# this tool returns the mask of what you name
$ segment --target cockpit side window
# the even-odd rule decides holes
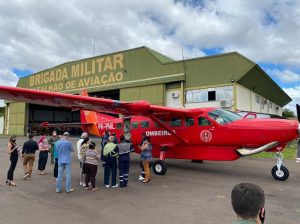
[[[203,117],[198,117],[198,126],[211,126],[212,124],[211,123],[207,118]]]
[[[230,123],[234,121],[242,119],[243,118],[239,115],[230,111],[225,110],[221,109],[217,109],[208,113],[209,117],[215,120],[217,123],[222,125]]]

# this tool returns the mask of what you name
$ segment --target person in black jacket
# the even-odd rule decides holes
[[[34,136],[33,134],[29,134],[29,140],[24,143],[22,151],[23,165],[24,170],[25,174],[23,178],[25,180],[30,180],[32,172],[32,168],[35,160],[35,151],[39,149],[38,145],[36,141],[34,141]]]
[[[9,138],[9,141],[7,149],[8,154],[10,154],[10,158],[11,164],[7,174],[7,178],[6,183],[7,184],[11,186],[16,186],[16,184],[13,180],[13,177],[14,171],[16,167],[18,160],[18,151],[21,145],[17,146],[16,141],[16,137],[17,136],[13,135]]]

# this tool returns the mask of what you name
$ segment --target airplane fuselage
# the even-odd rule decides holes
[[[214,115],[215,108],[208,109],[193,109],[193,115],[187,118],[173,117],[166,117],[160,120],[161,124],[158,124],[148,117],[144,116],[135,116],[131,117],[130,126],[131,138],[136,152],[140,153],[139,146],[142,141],[142,134],[144,133],[151,138],[153,146],[153,153],[154,157],[160,157],[162,149],[165,149],[165,158],[201,160],[234,160],[240,157],[236,150],[242,148],[255,148],[278,140],[279,145],[267,151],[282,151],[287,143],[291,141],[297,137],[298,122],[288,120],[270,119],[245,119],[241,118],[233,121],[220,120]],[[96,125],[97,129],[97,133],[92,133],[102,137],[105,130],[109,130],[111,133],[115,132],[118,137],[123,134],[124,126],[124,120],[99,113],[95,113],[98,122]],[[181,140],[172,135],[171,130],[183,139]],[[83,127],[86,131],[90,131]],[[166,130],[167,127],[170,131]]]

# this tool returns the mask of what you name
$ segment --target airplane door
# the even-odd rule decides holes
[[[198,132],[199,134],[198,139],[198,143],[199,141],[204,145],[219,145],[223,140],[222,141],[222,136],[220,135],[221,131],[219,126],[215,126],[211,121],[204,116],[199,116],[196,122],[198,126]]]
[[[124,124],[124,137],[127,139],[131,139],[131,117],[125,117],[123,118]]]

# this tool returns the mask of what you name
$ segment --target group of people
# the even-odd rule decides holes
[[[38,164],[38,175],[46,175],[46,167],[49,151],[51,154],[51,163],[54,164],[54,156],[58,157],[54,152],[55,143],[58,139],[58,136],[56,136],[56,132],[53,132],[53,136],[50,137],[49,142],[45,136],[41,136],[37,143],[35,140],[35,136],[33,134],[29,134],[29,140],[24,143],[22,147],[16,143],[16,136],[12,135],[9,139],[7,150],[8,154],[10,155],[10,159],[11,163],[9,169],[7,173],[7,177],[6,184],[10,186],[17,186],[17,185],[13,178],[15,169],[18,161],[19,155],[21,156],[24,173],[23,180],[30,180],[32,175],[33,166],[35,161],[35,154],[38,149],[40,151],[39,155]],[[54,177],[57,172],[57,163],[54,169]]]
[[[102,137],[101,146],[101,153],[96,150],[96,144],[89,141],[88,133],[83,133],[80,140],[78,140],[77,145],[77,153],[80,164],[81,171],[80,172],[79,184],[88,189],[91,184],[91,190],[97,190],[96,183],[96,177],[99,161],[100,159],[104,168],[104,184],[106,188],[112,187],[113,188],[119,187],[122,188],[128,186],[128,182],[130,162],[130,153],[133,152],[133,146],[129,138],[126,138],[121,134],[119,141],[114,133],[110,134],[107,130]],[[141,158],[146,167],[146,176],[142,182],[147,184],[150,180],[150,176],[149,163],[152,159],[151,152],[152,148],[149,138],[143,138],[143,144],[141,144],[142,155]],[[119,184],[117,184],[117,170],[119,170]]]
[[[80,139],[77,143],[77,153],[80,164],[80,179],[79,184],[87,189],[97,190],[96,183],[96,176],[100,159],[104,169],[104,184],[106,188],[127,187],[129,174],[130,160],[130,153],[134,151],[133,146],[129,138],[125,138],[122,134],[118,140],[115,133],[110,134],[107,130],[102,137],[101,146],[99,152],[96,147],[96,143],[90,140],[86,132],[83,133]],[[32,171],[35,160],[36,151],[39,150],[38,169],[38,175],[46,175],[46,166],[50,152],[51,164],[54,164],[53,176],[56,181],[56,191],[61,192],[62,187],[61,185],[63,173],[66,172],[66,192],[71,192],[75,190],[71,186],[71,172],[72,152],[74,152],[73,146],[69,139],[70,134],[66,132],[62,135],[57,135],[56,131],[54,131],[48,140],[46,136],[41,136],[39,140],[35,142],[35,136],[29,133],[29,140],[24,143],[22,147],[16,143],[16,135],[10,137],[7,150],[10,155],[11,164],[7,174],[7,178],[6,183],[10,186],[18,185],[14,182],[13,175],[18,161],[19,155],[21,156],[24,170],[23,180],[30,180],[32,175]],[[144,183],[150,182],[150,163],[152,159],[152,146],[149,137],[143,135],[143,140],[139,146],[141,150],[142,172],[139,179]],[[119,171],[119,184],[117,184],[117,168]]]
[[[57,136],[55,130],[49,140],[44,135],[36,142],[33,134],[29,134],[29,140],[25,142],[21,151],[21,145],[17,145],[16,140],[16,136],[12,135],[9,140],[7,151],[10,155],[11,164],[8,170],[6,184],[13,186],[17,185],[14,181],[14,173],[20,153],[23,161],[24,175],[23,180],[31,180],[32,169],[35,159],[35,151],[40,150],[38,166],[39,174],[42,175],[46,174],[45,169],[47,162],[49,151],[51,154],[51,164],[55,163],[54,168],[54,177],[56,180],[56,193],[62,192],[62,178],[65,170],[66,172],[66,193],[73,192],[75,188],[71,188],[71,172],[72,152],[74,152],[73,146],[69,139],[70,135],[67,131],[63,135]],[[130,140],[121,135],[119,142],[115,135],[110,135],[107,131],[102,138],[101,153],[96,150],[96,143],[90,140],[87,133],[83,133],[80,140],[77,143],[78,157],[81,169],[80,176],[80,185],[93,191],[97,190],[96,183],[96,177],[99,160],[102,160],[104,168],[104,183],[106,188],[110,188],[110,176],[111,178],[111,186],[114,188],[118,187],[116,180],[117,166],[119,169],[119,181],[120,187],[127,187],[128,181],[130,158],[129,154],[134,150]],[[237,216],[237,220],[235,224],[249,223],[258,224],[263,223],[265,218],[265,198],[263,189],[257,185],[249,183],[242,183],[234,186],[231,195],[231,201],[233,209]],[[149,163],[152,158],[151,152],[152,148],[150,138],[144,135],[140,145],[144,176],[142,182],[147,184],[150,180],[150,176]]]

